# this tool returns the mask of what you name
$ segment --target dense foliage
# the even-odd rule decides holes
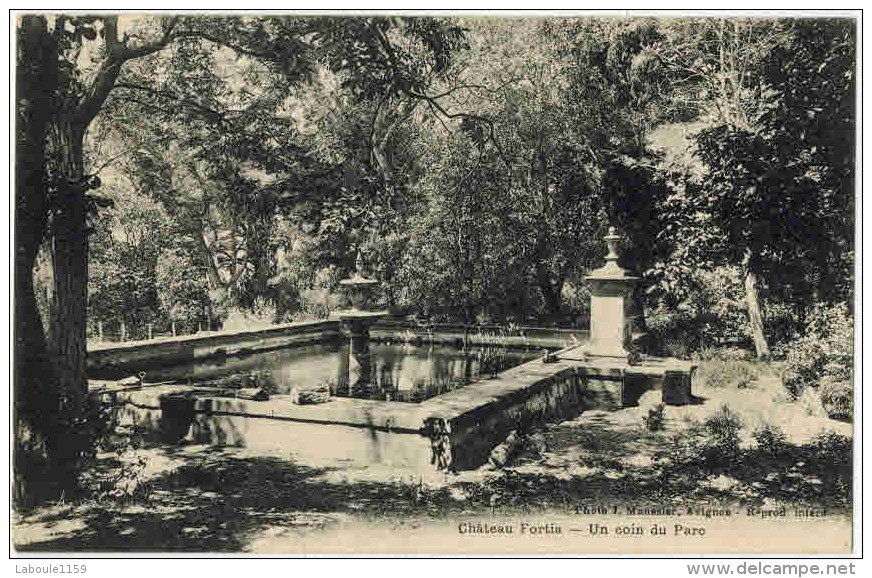
[[[674,190],[662,207],[664,225],[660,239],[674,248],[657,266],[655,277],[665,289],[684,284],[687,289],[688,267],[740,266],[745,276],[747,312],[758,320],[753,335],[759,353],[769,353],[766,338],[785,337],[784,332],[764,336],[766,311],[758,311],[766,299],[789,311],[795,332],[802,329],[805,316],[815,302],[853,302],[855,90],[856,36],[852,20],[810,20],[681,22],[671,31],[682,51],[658,50],[671,75],[685,80],[676,89],[686,103],[689,92],[706,96],[696,101],[697,131],[691,135],[692,154],[671,165]]]
[[[161,204],[170,216],[171,242],[165,244],[162,270],[184,261],[197,278],[177,281],[191,287],[162,291],[162,330],[174,318],[179,328],[218,327],[231,310],[250,310],[257,299],[270,303],[277,320],[324,316],[340,300],[337,283],[362,249],[370,271],[383,282],[385,303],[402,311],[445,319],[568,323],[587,314],[583,275],[602,260],[601,237],[609,223],[625,232],[624,264],[646,276],[648,318],[654,334],[692,333],[689,349],[759,338],[747,316],[758,309],[763,339],[782,343],[801,330],[814,302],[851,301],[853,252],[853,28],[849,21],[655,20],[590,20],[459,20],[429,65],[420,22],[378,21],[379,34],[369,37],[364,19],[342,33],[335,21],[324,21],[324,39],[337,35],[371,52],[383,36],[405,46],[399,59],[410,64],[409,78],[387,78],[377,59],[354,74],[316,56],[289,91],[286,76],[248,53],[195,50],[206,40],[193,36],[173,49],[170,61],[160,52],[128,69],[130,78],[107,104],[110,150],[120,151],[121,185]],[[200,99],[169,109],[160,106],[170,80],[155,88],[149,74],[157,66],[181,86],[196,87]],[[689,135],[689,154],[657,142],[656,129],[678,122]],[[212,118],[230,105],[242,110]],[[364,59],[356,47],[347,58]]]
[[[810,313],[804,335],[788,348],[786,357],[787,365],[785,384],[794,397],[800,397],[806,389],[817,392],[824,410],[832,418],[850,420],[853,416],[853,345],[854,339],[853,322],[844,303],[832,307],[818,306]]]

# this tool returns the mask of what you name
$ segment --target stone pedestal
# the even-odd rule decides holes
[[[372,364],[370,356],[370,326],[373,321],[387,314],[387,311],[368,311],[347,310],[338,312],[343,333],[349,337],[347,355],[341,355],[338,380],[339,395],[349,395],[355,397],[368,397],[371,392],[372,380]]]
[[[625,377],[622,371],[617,375],[609,375],[611,376],[598,375],[584,376],[584,405],[586,409],[605,410],[613,411],[625,407],[624,394]]]
[[[348,362],[348,389],[352,396],[367,396],[370,392],[372,377],[372,372],[369,348],[369,322],[359,319],[344,323],[350,334]]]
[[[605,265],[586,276],[591,286],[591,330],[589,343],[561,353],[558,359],[577,363],[576,370],[584,385],[584,399],[586,408],[614,410],[636,404],[643,392],[662,384],[664,404],[678,405],[692,402],[691,381],[695,366],[675,360],[653,359],[632,359],[628,348],[632,339],[633,322],[631,294],[638,278],[630,275],[618,265],[617,246],[620,238],[612,227],[605,238],[608,248]]]
[[[629,354],[627,348],[632,338],[631,294],[638,277],[631,276],[617,264],[617,244],[620,238],[612,227],[605,238],[609,251],[606,257],[606,264],[586,277],[591,285],[591,340],[586,350],[590,355],[628,360]]]

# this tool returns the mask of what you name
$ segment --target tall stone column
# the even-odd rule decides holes
[[[633,332],[634,315],[632,293],[639,278],[631,275],[618,265],[619,256],[617,250],[620,237],[611,227],[605,239],[608,247],[605,265],[587,276],[591,293],[590,312],[591,317],[590,336],[588,343],[561,353],[558,359],[578,363],[575,367],[580,380],[585,408],[615,410],[635,404],[643,392],[656,386],[656,380],[662,379],[662,401],[669,404],[684,404],[691,400],[691,380],[695,366],[675,360],[634,359],[630,351]]]

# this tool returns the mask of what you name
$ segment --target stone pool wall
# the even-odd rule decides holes
[[[172,444],[207,444],[219,447],[242,447],[266,455],[280,454],[312,464],[340,461],[345,465],[357,467],[379,464],[420,472],[434,471],[431,461],[431,443],[414,424],[424,423],[416,411],[418,404],[400,404],[334,397],[329,403],[309,406],[292,405],[289,396],[277,395],[264,402],[214,396],[214,392],[182,386],[157,386],[135,390],[107,391],[102,394],[104,400],[115,408],[120,425],[153,441]]]
[[[103,371],[113,369],[132,372],[153,368],[188,363],[196,360],[231,355],[242,355],[249,353],[324,342],[341,338],[338,321],[325,321],[284,324],[264,329],[239,331],[224,331],[175,337],[167,337],[144,341],[103,345],[89,349],[87,355],[88,368],[92,371]]]
[[[333,341],[344,338],[339,323],[336,319],[323,321],[291,323],[258,330],[222,331],[175,337],[166,337],[145,341],[104,344],[88,349],[88,369],[95,373],[104,373],[110,371],[130,373],[191,362],[196,360],[251,353]],[[371,340],[398,343],[405,342],[436,343],[453,345],[497,343],[511,347],[542,348],[562,348],[586,341],[588,332],[581,330],[524,327],[514,330],[516,334],[500,334],[500,327],[477,327],[447,324],[434,325],[430,332],[408,322],[397,320],[385,320],[374,324],[370,329]]]
[[[585,342],[590,334],[587,330],[540,327],[517,327],[507,330],[499,326],[474,326],[459,324],[434,324],[430,329],[401,320],[384,319],[374,323],[370,330],[371,339],[375,341],[396,343],[412,341],[452,345],[475,345],[495,343],[516,347],[560,349]]]
[[[540,362],[532,362],[529,367],[522,366],[522,370],[483,385],[493,399],[468,409],[455,403],[457,400],[438,400],[446,403],[446,412],[438,411],[427,419],[426,431],[431,439],[434,461],[444,467],[456,470],[474,469],[485,463],[494,447],[501,443],[513,429],[521,435],[541,424],[575,418],[586,406],[584,396],[585,382],[573,367],[551,367]],[[474,405],[476,396],[474,392],[468,399]]]
[[[542,357],[501,373],[496,379],[488,380],[432,398],[421,404],[427,411],[425,434],[431,439],[434,462],[443,467],[459,470],[475,468],[485,463],[492,449],[504,440],[512,429],[522,434],[541,424],[571,419],[586,410],[615,410],[634,405],[642,394],[650,389],[661,390],[663,404],[678,405],[692,403],[691,384],[695,368],[693,364],[671,359],[647,360],[634,365],[616,360],[592,358],[580,363],[573,349],[557,353],[558,362],[548,363]]]
[[[617,409],[633,404],[644,389],[662,389],[663,403],[688,404],[694,365],[673,360],[658,360],[633,366],[613,361],[590,360],[581,365],[570,353],[552,364],[541,357],[497,375],[419,403],[409,403],[335,397],[319,405],[293,405],[290,396],[275,395],[265,402],[217,396],[214,390],[185,386],[166,386],[103,392],[104,398],[118,408],[122,420],[171,443],[182,441],[282,451],[315,459],[331,456],[361,465],[380,463],[420,470],[463,470],[477,468],[486,462],[492,449],[503,441],[511,430],[525,431],[543,423],[570,419],[587,409]]]

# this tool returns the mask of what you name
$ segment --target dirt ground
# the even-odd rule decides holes
[[[789,403],[778,378],[764,374],[751,388],[707,387],[703,378],[694,385],[695,404],[664,408],[662,430],[649,431],[643,419],[659,401],[659,392],[646,392],[637,406],[613,412],[589,411],[572,420],[547,426],[537,432],[505,468],[484,467],[472,472],[419,474],[377,464],[359,468],[339,460],[303,461],[291,455],[254,453],[245,449],[196,445],[146,447],[103,456],[94,476],[120,476],[108,491],[83,501],[58,503],[25,512],[12,512],[12,541],[19,551],[269,551],[276,541],[320,531],[346,523],[411,524],[481,515],[514,515],[533,512],[565,512],[581,504],[628,500],[641,504],[721,503],[771,505],[786,501],[821,507],[850,516],[850,479],[835,478],[807,464],[815,436],[827,431],[851,438],[853,426],[813,414],[801,403]],[[685,469],[678,463],[665,467],[657,456],[697,424],[719,411],[725,403],[741,419],[740,444],[744,457],[734,468],[713,472]],[[751,434],[765,424],[780,427],[795,456],[785,463],[764,461]]]

